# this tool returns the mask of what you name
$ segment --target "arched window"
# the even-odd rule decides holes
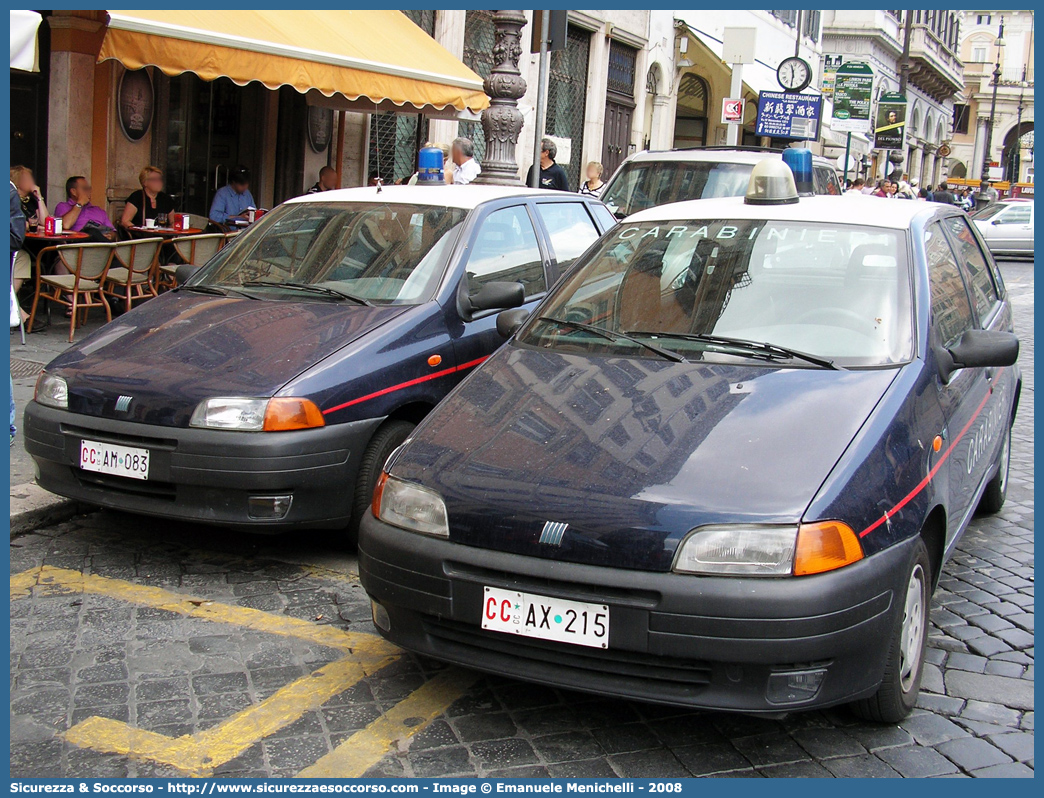
[[[653,63],[650,67],[647,74],[646,87],[647,93],[655,96],[660,93],[661,77],[659,64]]]
[[[674,146],[680,148],[703,146],[707,144],[708,120],[708,110],[710,106],[710,92],[708,83],[704,78],[690,72],[682,75],[679,83]]]

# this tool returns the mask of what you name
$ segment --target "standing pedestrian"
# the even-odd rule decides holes
[[[570,191],[568,177],[562,167],[554,161],[557,154],[557,147],[551,139],[545,137],[541,142],[541,151],[539,165],[540,172],[538,185],[540,188],[564,191]],[[526,185],[531,187],[533,176],[538,164],[533,164],[528,173]]]
[[[603,171],[603,167],[601,163],[592,160],[587,166],[586,173],[587,180],[582,182],[578,194],[599,197],[603,190],[605,185],[601,178]]]
[[[937,189],[934,194],[934,201],[940,203],[952,205],[955,204],[955,199],[953,193],[949,191],[947,184],[943,182],[939,184]]]
[[[452,181],[456,185],[465,185],[470,183],[481,174],[481,166],[478,161],[474,159],[474,144],[469,138],[459,137],[452,142],[452,161],[455,165]]]
[[[13,180],[10,183],[10,237],[9,280],[11,301],[15,302],[13,282],[13,271],[15,255],[22,246],[25,238],[26,230],[26,218],[23,212],[20,194]],[[10,415],[9,420],[10,446],[14,446],[16,430],[16,409],[13,394],[13,376],[9,370],[10,398]]]

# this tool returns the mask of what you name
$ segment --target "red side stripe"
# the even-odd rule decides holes
[[[915,488],[893,507],[885,512],[878,520],[859,533],[859,537],[862,538],[887,521],[912,500],[930,483],[948,457],[967,432],[985,406],[993,391],[991,386],[975,411],[972,416],[942,455],[934,466]],[[998,371],[998,375],[1002,372]]]
[[[471,361],[467,363],[446,369],[383,389],[322,411],[323,416],[366,401],[416,385],[454,373],[472,368],[487,360],[488,356]]]

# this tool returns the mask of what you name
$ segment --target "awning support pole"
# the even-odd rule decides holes
[[[345,136],[345,111],[339,110],[337,113],[337,119],[338,135],[336,149],[336,162],[337,188],[343,187],[342,177],[343,165],[343,152]]]

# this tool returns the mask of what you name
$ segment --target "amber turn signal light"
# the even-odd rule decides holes
[[[319,408],[311,401],[307,399],[290,397],[277,397],[269,400],[266,408],[263,427],[264,431],[281,431],[321,427],[325,426],[325,420]]]
[[[389,477],[388,472],[382,472],[376,484],[372,499],[372,512],[375,518],[380,518],[381,501],[384,487]]]
[[[798,532],[794,561],[794,575],[809,575],[833,570],[853,563],[863,558],[862,548],[857,535],[850,527],[843,523],[834,521],[826,521],[801,525]]]

